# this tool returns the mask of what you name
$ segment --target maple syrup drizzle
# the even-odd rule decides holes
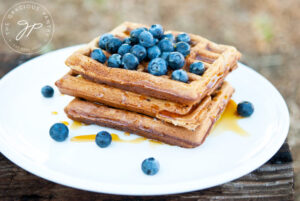
[[[61,123],[65,124],[67,127],[69,124],[69,122],[65,121],[61,121]]]
[[[70,127],[70,128],[74,130],[77,129],[78,129],[85,125],[86,124],[84,124],[81,122],[77,121],[73,121]]]
[[[134,139],[126,140],[122,139],[116,134],[112,133],[111,135],[112,137],[112,141],[116,142],[127,143],[140,143],[146,141],[147,139],[143,137],[139,137]],[[88,142],[95,141],[96,135],[97,134],[92,134],[90,135],[86,135],[76,136],[72,138],[71,137],[71,141],[76,142]]]
[[[213,135],[216,135],[222,133],[226,131],[231,131],[241,136],[247,136],[250,134],[238,125],[238,120],[244,118],[238,115],[236,109],[237,109],[237,105],[234,100],[229,100],[229,101],[226,108],[221,116],[214,126],[214,130]]]

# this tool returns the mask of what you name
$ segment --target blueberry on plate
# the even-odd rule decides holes
[[[165,60],[161,58],[157,58],[153,59],[149,62],[148,67],[148,72],[153,75],[159,76],[164,75],[167,73],[167,64]]]
[[[182,68],[184,66],[185,62],[184,56],[181,53],[177,52],[171,52],[168,57],[168,64],[172,69],[176,70]]]
[[[172,52],[174,49],[173,44],[170,40],[165,38],[165,39],[160,40],[158,44],[158,46],[161,50],[163,52]]]
[[[114,37],[112,38],[111,38],[107,41],[106,48],[107,51],[112,54],[114,53],[118,53],[117,52],[119,48],[122,44],[122,41],[118,38]]]
[[[113,35],[109,33],[105,33],[107,34],[104,34],[100,37],[99,42],[99,47],[102,49],[106,49],[106,45],[109,39],[113,38]]]
[[[137,57],[134,55],[130,53],[126,53],[123,57],[122,60],[122,64],[125,69],[132,70],[136,70],[138,65],[139,65],[139,61]]]
[[[160,56],[161,52],[158,46],[153,46],[147,49],[147,56],[150,60],[156,58]]]
[[[140,33],[139,37],[139,41],[140,45],[141,45],[147,48],[148,47],[150,47],[154,45],[154,40],[152,34],[148,31],[144,31]]]
[[[122,55],[122,56],[127,53],[129,53],[132,47],[131,45],[125,43],[121,45],[118,50],[118,54]]]
[[[110,67],[115,67],[117,68],[121,67],[121,55],[119,54],[114,54],[110,56],[108,60],[107,65]]]
[[[253,104],[247,101],[242,101],[244,102],[239,103],[237,107],[237,111],[239,115],[243,117],[247,117],[251,116],[254,111],[254,107]]]
[[[108,147],[111,144],[112,138],[111,134],[106,131],[102,131],[98,133],[97,134],[95,140],[96,143],[99,147],[104,148]]]
[[[176,42],[175,49],[176,51],[182,53],[184,56],[185,57],[190,54],[190,45],[188,43],[184,42],[178,42],[177,44]]]
[[[158,173],[156,172],[158,172],[160,168],[160,164],[159,163],[155,158],[151,157],[146,159],[142,162],[141,168],[143,172],[147,175],[154,175]]]
[[[183,42],[190,43],[190,36],[186,33],[182,33],[178,35],[177,34],[176,41],[177,42]]]
[[[162,37],[164,33],[163,27],[159,24],[154,24],[153,26],[152,24],[149,30],[149,32],[154,36],[152,37],[158,38],[158,39]]]
[[[171,52],[162,52],[162,53],[160,57],[161,58],[165,60],[166,60],[166,63],[168,61],[168,57]]]
[[[42,87],[41,92],[44,97],[48,98],[53,97],[54,91],[54,90],[51,86],[45,85],[47,86]]]
[[[91,58],[101,63],[105,63],[106,59],[106,57],[102,50],[100,49],[94,49],[91,54],[91,56],[90,54]]]
[[[174,35],[170,33],[163,35],[162,39],[168,39],[172,42],[176,41],[175,40]]]
[[[188,81],[188,76],[186,72],[187,71],[185,71],[181,69],[180,70],[176,70],[172,72],[172,79],[175,80],[187,83]]]
[[[203,63],[201,62],[195,62],[191,64],[190,67],[190,72],[198,75],[203,75],[204,71],[205,73],[205,68]]]
[[[58,142],[62,142],[63,141],[68,137],[69,131],[68,127],[65,124],[61,123],[56,123],[51,127],[49,132],[52,139]]]
[[[139,28],[137,28],[131,31],[130,33],[131,41],[135,44],[139,42],[139,38],[140,32],[141,34],[144,30],[145,32],[145,28],[141,27]]]
[[[147,53],[146,48],[140,45],[135,45],[131,48],[130,52],[134,55],[140,60],[138,61],[142,61],[147,55]]]

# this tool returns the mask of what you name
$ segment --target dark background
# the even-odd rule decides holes
[[[54,21],[55,31],[51,42],[43,53],[49,51],[81,43],[86,43],[99,34],[105,33],[124,21],[130,21],[148,24],[160,23],[167,29],[177,30],[199,34],[216,42],[235,46],[243,53],[242,62],[252,67],[263,75],[274,84],[284,97],[288,105],[291,118],[291,126],[288,140],[293,153],[296,178],[296,199],[300,201],[300,145],[300,100],[300,33],[300,0],[251,0],[247,1],[237,0],[185,0],[151,0],[146,1],[130,0],[76,0],[72,1],[62,0],[39,0],[38,2],[45,6],[51,13]],[[19,1],[0,0],[0,13],[1,19],[8,8]],[[0,53],[14,53],[5,45],[2,36],[0,42]]]

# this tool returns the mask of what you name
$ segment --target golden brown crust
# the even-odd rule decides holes
[[[85,47],[80,49],[72,54],[66,61],[66,65],[70,67],[75,72],[90,80],[100,83],[104,83],[111,86],[125,90],[130,91],[160,99],[163,99],[184,104],[194,104],[198,102],[203,98],[212,93],[214,86],[219,80],[223,80],[227,72],[233,70],[236,66],[237,61],[241,55],[234,47],[216,44],[208,40],[196,35],[190,34],[191,40],[191,53],[186,59],[185,69],[189,68],[189,65],[195,61],[202,61],[207,69],[202,76],[198,76],[192,73],[188,73],[190,83],[183,83],[170,79],[171,75],[171,70],[166,76],[154,76],[147,72],[147,63],[143,62],[140,64],[137,71],[133,71],[119,68],[111,68],[94,60],[89,57],[90,53],[93,49],[98,48],[98,43],[99,37],[96,38]],[[124,38],[128,36],[131,30],[138,27],[145,26],[140,24],[125,22],[112,31],[111,33],[120,38]],[[180,32],[167,31],[176,35]],[[110,55],[106,51],[105,55]]]
[[[204,112],[202,116],[201,122],[195,131],[193,131],[167,123],[163,121],[144,115],[120,109],[111,108],[107,106],[75,98],[65,109],[65,111],[69,118],[89,124],[97,124],[103,126],[110,127],[134,133],[149,138],[161,141],[165,143],[188,148],[196,147],[202,144],[216,120],[217,120],[229,101],[234,90],[229,84],[226,84],[226,90],[222,87],[213,97],[211,102]]]

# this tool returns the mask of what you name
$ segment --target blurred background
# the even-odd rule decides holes
[[[199,34],[213,41],[235,46],[243,53],[242,62],[250,66],[263,75],[274,84],[284,97],[288,105],[291,119],[291,125],[288,140],[292,150],[294,160],[296,199],[300,201],[300,74],[300,0],[253,0],[249,1],[237,0],[148,0],[75,0],[71,1],[65,0],[35,1],[45,6],[52,15],[55,27],[54,37],[43,53],[57,49],[77,44],[89,42],[92,38],[108,31],[124,21],[130,21],[148,24],[161,23],[165,28]],[[8,8],[19,1],[0,0],[0,7],[1,19]],[[7,53],[17,54],[7,47],[1,36],[0,45],[0,55]]]

